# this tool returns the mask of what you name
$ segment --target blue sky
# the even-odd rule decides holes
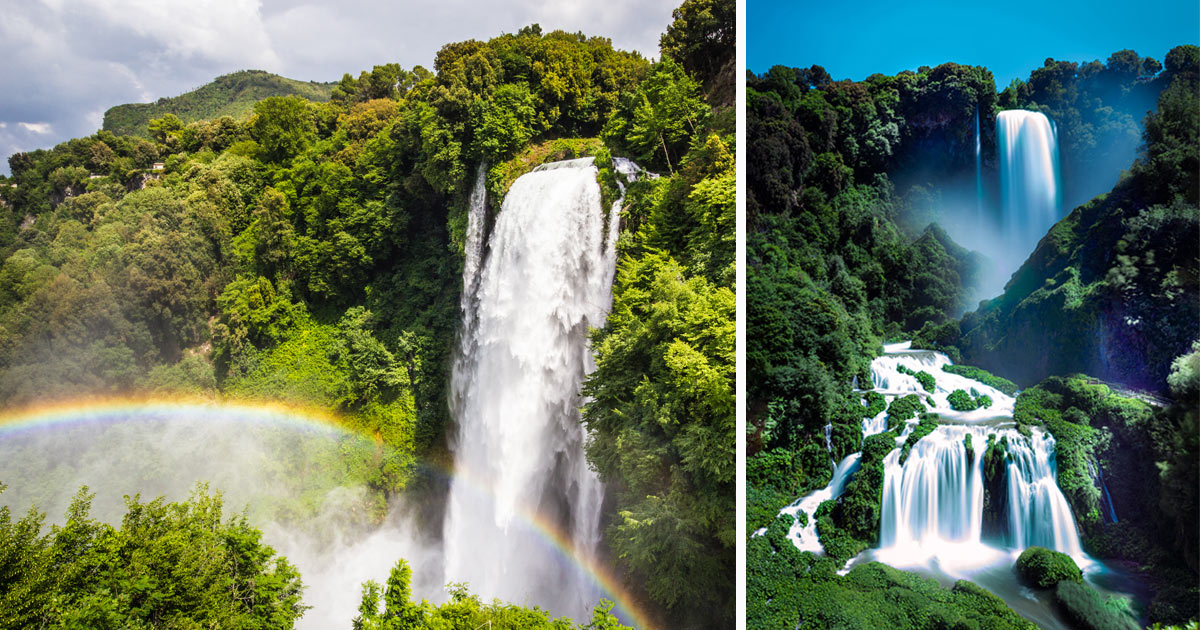
[[[860,80],[876,72],[889,74],[950,61],[990,68],[1001,90],[1015,78],[1025,78],[1047,58],[1075,61],[1106,60],[1111,53],[1128,47],[1162,62],[1167,51],[1175,45],[1200,43],[1200,4],[1197,0],[1135,1],[1092,0],[1088,2],[1047,0],[994,3],[937,0],[906,2],[811,0],[792,1],[746,0],[747,62],[750,70],[760,74],[774,65],[804,67],[821,64],[834,78]]]

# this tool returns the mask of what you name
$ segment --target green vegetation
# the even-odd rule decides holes
[[[991,406],[992,401],[988,395],[979,395],[974,389],[969,393],[960,389],[955,389],[947,398],[948,402],[953,410],[957,411],[966,412],[973,411],[980,408],[987,408]]]
[[[359,616],[353,622],[353,630],[392,630],[409,629],[476,628],[485,626],[499,630],[633,630],[623,625],[611,612],[613,602],[603,601],[594,608],[590,623],[576,625],[568,618],[553,619],[548,611],[536,607],[526,608],[494,600],[486,604],[468,591],[465,584],[450,584],[450,599],[446,604],[434,605],[426,601],[413,602],[410,583],[412,571],[407,562],[401,558],[391,571],[385,589],[372,580],[364,584]]]
[[[449,422],[446,386],[459,317],[462,253],[469,195],[479,163],[488,163],[487,186],[493,213],[515,177],[546,160],[584,155],[640,157],[665,176],[631,183],[623,212],[612,316],[592,338],[597,368],[587,383],[588,457],[609,486],[606,543],[627,586],[664,609],[668,624],[732,623],[734,554],[735,115],[732,107],[711,107],[701,92],[733,94],[731,66],[735,51],[722,45],[717,59],[704,57],[733,33],[733,11],[702,0],[683,3],[658,63],[613,48],[609,39],[529,27],[485,41],[450,43],[437,52],[433,71],[384,64],[311,93],[292,89],[269,94],[251,87],[282,82],[241,72],[162,105],[114,109],[110,127],[136,125],[140,137],[108,131],[9,159],[13,176],[0,181],[0,406],[14,407],[49,398],[153,392],[213,399],[266,397],[331,410],[351,427],[378,439],[380,457],[347,452],[344,474],[369,481],[368,518],[379,518],[389,497],[400,492],[438,517]],[[611,168],[601,162],[601,189],[614,200]]]
[[[939,415],[930,413],[922,413],[918,425],[914,427],[905,440],[902,446],[899,461],[902,464],[906,461],[912,449],[918,441],[932,432],[939,424]]]
[[[747,544],[747,592],[759,595],[747,598],[747,628],[753,630],[783,628],[814,630],[825,628],[867,629],[886,628],[932,630],[938,628],[983,628],[1032,630],[1036,627],[1008,608],[1001,599],[968,581],[960,580],[950,589],[943,588],[935,581],[873,562],[857,566],[844,576],[836,575],[843,560],[818,557],[810,553],[798,551],[786,537],[787,525],[782,518],[770,526],[766,535],[749,538]]]
[[[1172,361],[1187,350],[1196,336],[1200,287],[1195,281],[1195,270],[1200,264],[1200,244],[1194,236],[1200,228],[1200,115],[1200,80],[1196,64],[1200,51],[1194,45],[1173,48],[1161,79],[1167,85],[1157,97],[1157,109],[1146,116],[1143,126],[1141,154],[1111,191],[1083,204],[1054,226],[1008,284],[1005,293],[963,318],[961,339],[953,341],[968,362],[1008,375],[1025,387],[1054,374],[1084,373],[1140,390],[1165,393]]]
[[[1071,377],[1052,377],[1021,393],[1014,412],[1018,421],[1028,425],[1043,424],[1056,440],[1058,483],[1079,521],[1084,549],[1098,558],[1122,561],[1135,566],[1156,591],[1150,607],[1151,622],[1181,623],[1200,614],[1196,551],[1198,505],[1195,490],[1198,471],[1197,399],[1180,398],[1183,402],[1160,409],[1136,399],[1122,397],[1098,380],[1079,375]],[[1200,382],[1199,373],[1192,369],[1198,351],[1182,355],[1173,363],[1172,392],[1183,395]],[[1094,467],[1099,467],[1120,522],[1111,522],[1101,505],[1102,493]]]
[[[887,410],[887,425],[889,430],[901,430],[906,422],[912,419],[917,418],[924,412],[925,406],[920,396],[916,394],[909,394],[892,401]]]
[[[946,372],[968,378],[982,383],[1000,391],[1010,396],[1015,396],[1019,387],[1011,381],[1002,377],[996,376],[980,368],[964,365],[945,365],[942,369]]]
[[[865,403],[863,414],[863,418],[873,418],[886,409],[887,405],[884,396],[874,391],[869,391],[862,396]]]
[[[1065,580],[1059,582],[1055,590],[1055,601],[1075,626],[1084,630],[1136,630],[1139,626],[1135,619],[1121,609],[1122,602],[1118,601],[1105,602],[1096,590],[1085,584],[1081,584],[1074,581]]]
[[[150,121],[158,119],[181,129],[189,123],[216,120],[227,116],[240,122],[248,118],[255,103],[270,97],[295,96],[314,102],[327,102],[335,84],[297,81],[259,70],[245,70],[218,77],[210,83],[179,96],[159,99],[155,103],[118,105],[105,112],[102,129],[117,135],[132,135],[150,139],[155,132]]]
[[[670,615],[671,626],[732,625],[734,620],[736,520],[733,507],[735,476],[735,221],[736,204],[734,112],[731,108],[712,108],[700,100],[681,63],[664,47],[664,59],[651,67],[646,80],[623,96],[601,134],[612,151],[643,156],[649,165],[664,165],[671,174],[636,182],[628,188],[612,307],[605,326],[591,334],[596,368],[584,386],[583,420],[589,432],[588,457],[615,497],[607,538],[620,566]],[[767,492],[773,505],[786,493],[817,482],[816,476],[828,476],[827,454],[825,472],[813,466],[815,452],[782,456],[760,467],[760,471],[792,470],[803,473]],[[689,0],[676,12],[675,35],[697,28],[718,29],[688,36],[710,41],[733,29],[733,12],[717,22],[680,23],[679,16],[705,6],[705,0]],[[722,48],[718,66],[734,57],[732,46]]]
[[[923,371],[914,372],[903,365],[898,365],[897,369],[900,373],[910,375],[917,379],[923,389],[930,393],[934,392],[936,385],[936,381],[934,377],[927,372]]]
[[[176,628],[187,627],[274,628],[291,627],[307,608],[301,604],[302,582],[294,567],[261,542],[261,533],[248,525],[242,515],[223,521],[221,495],[209,495],[205,486],[198,486],[187,501],[167,504],[162,498],[143,504],[137,496],[126,500],[127,512],[119,528],[89,519],[92,497],[85,487],[76,495],[62,523],[41,534],[44,515],[33,510],[14,523],[7,507],[0,507],[0,626],[7,628],[53,627],[76,628]]]
[[[1040,588],[1052,588],[1059,582],[1063,580],[1070,580],[1078,583],[1082,583],[1082,572],[1071,558],[1065,554],[1037,546],[1028,548],[1022,552],[1016,563],[1016,570],[1022,581],[1028,585]]]

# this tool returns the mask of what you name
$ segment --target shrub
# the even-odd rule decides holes
[[[1017,572],[1022,581],[1028,585],[1040,588],[1051,588],[1061,581],[1066,580],[1077,582],[1082,582],[1082,573],[1073,560],[1065,554],[1037,546],[1026,549],[1019,557],[1016,564]]]
[[[978,406],[973,398],[965,390],[957,389],[952,392],[948,397],[948,402],[953,410],[958,411],[966,412],[975,410]]]
[[[873,418],[886,409],[887,405],[885,398],[880,394],[870,390],[863,395],[866,405],[863,411],[863,418]]]
[[[924,408],[920,397],[915,394],[909,394],[893,401],[887,408],[888,416],[888,429],[891,430],[902,424],[922,412]]]

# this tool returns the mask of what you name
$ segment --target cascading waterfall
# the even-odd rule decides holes
[[[599,520],[604,488],[589,468],[583,450],[584,434],[579,418],[581,380],[594,368],[587,337],[589,328],[602,326],[611,302],[611,285],[615,267],[615,239],[620,201],[604,217],[592,158],[547,164],[519,178],[510,188],[484,249],[485,199],[482,166],[469,211],[464,275],[462,344],[452,370],[452,410],[459,424],[452,444],[456,473],[450,488],[444,535],[446,581],[465,582],[482,597],[540,605],[556,613],[583,617],[601,594],[576,564],[565,560],[535,529],[550,530],[576,559],[592,560],[600,539]]]
[[[989,438],[1007,443],[1006,485],[1007,489],[1007,544],[1015,550],[1038,544],[1083,559],[1074,516],[1057,485],[1053,438],[1035,427],[1028,438],[1011,426],[1014,398],[976,381],[941,370],[951,362],[944,354],[896,348],[892,352],[874,360],[871,367],[875,385],[889,401],[911,393],[934,400],[933,411],[940,415],[942,424],[912,447],[907,460],[901,465],[899,449],[886,456],[881,525],[881,546],[910,558],[935,556],[952,548],[945,543],[981,544],[984,494],[983,459]],[[951,410],[947,397],[955,388],[987,396],[993,400],[991,407],[965,412]],[[901,365],[909,371],[927,371],[937,379],[934,393],[927,393],[914,376],[900,372]],[[969,434],[973,453],[966,451]]]
[[[1056,132],[1051,122],[1044,114],[1023,110],[1007,110],[997,114],[997,133],[1003,218],[1001,223],[1005,238],[1018,261],[1025,259],[1041,238],[1060,217],[1061,187],[1059,177],[1058,149]]]
[[[1075,523],[1068,503],[1056,484],[1056,469],[1053,436],[1035,430],[1028,440],[1008,436],[1008,539],[1010,546],[1021,549],[1036,545],[1063,552],[1076,558],[1084,557]]]
[[[940,425],[912,446],[905,462],[900,462],[901,451],[898,447],[885,457],[879,547],[874,556],[899,566],[922,565],[935,558],[942,566],[1012,562],[1007,553],[991,545],[1002,544],[1016,551],[1035,544],[1059,550],[1087,564],[1069,505],[1056,484],[1054,438],[1035,427],[1028,437],[1015,430],[1012,418],[1015,400],[1001,391],[974,380],[942,370],[952,362],[942,353],[912,349],[908,343],[885,345],[885,353],[871,363],[872,386],[889,402],[911,393],[920,396],[940,418]],[[1007,529],[1004,540],[985,541],[983,531],[985,484],[983,465],[989,440],[1007,444],[1004,485],[1007,510],[1003,524]],[[801,498],[780,512],[796,516],[801,510],[809,514],[808,525],[794,524],[789,535],[800,550],[821,551],[812,514],[821,502],[838,497],[858,465],[860,454],[855,453],[838,464],[830,486]],[[948,395],[958,389],[989,397],[994,402],[988,407],[966,412],[951,410]],[[887,431],[885,412],[863,422],[863,437]],[[926,391],[916,377],[901,370],[914,373],[924,371],[935,377],[934,392]],[[899,447],[916,422],[914,417],[896,440]]]

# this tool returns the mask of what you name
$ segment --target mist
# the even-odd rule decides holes
[[[140,412],[100,418],[81,417],[71,423],[9,431],[0,442],[0,481],[8,486],[0,498],[17,519],[32,507],[46,514],[47,524],[60,523],[73,497],[82,485],[94,494],[91,517],[118,527],[125,512],[124,495],[140,495],[143,502],[163,495],[168,501],[184,501],[201,481],[224,496],[224,518],[243,512],[264,535],[262,539],[299,569],[304,585],[304,605],[312,606],[295,626],[302,629],[350,627],[360,602],[362,584],[369,579],[384,583],[397,560],[407,559],[413,569],[413,597],[445,602],[440,544],[419,525],[414,509],[398,499],[388,505],[355,475],[384,447],[362,437],[332,429],[305,424],[280,413],[263,421],[261,413],[214,406],[200,409],[183,407],[177,412]]]

